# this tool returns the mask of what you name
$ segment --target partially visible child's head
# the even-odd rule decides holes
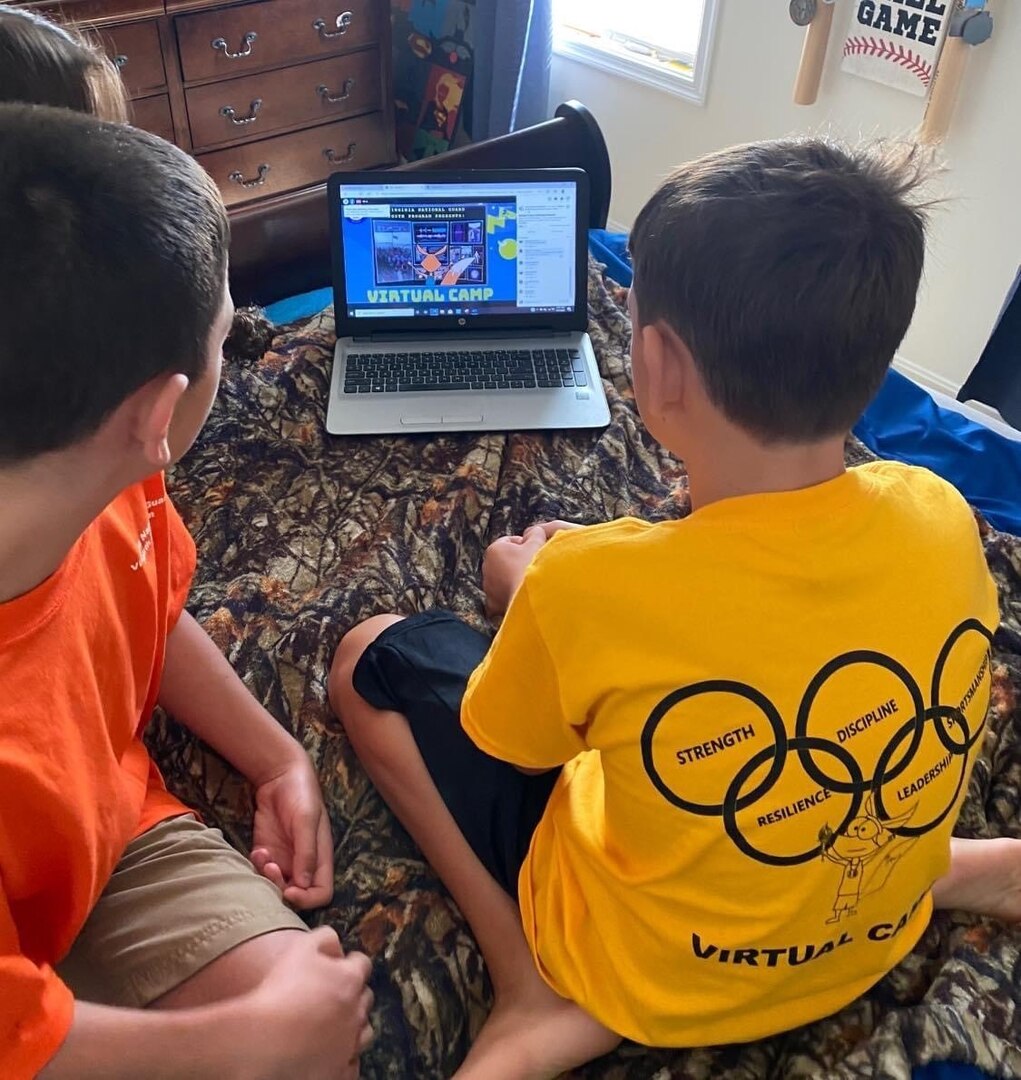
[[[674,335],[691,357],[708,401],[731,422],[764,444],[800,444],[847,433],[879,387],[912,318],[924,257],[924,208],[911,200],[926,171],[926,159],[917,148],[900,145],[848,149],[820,140],[789,140],[737,146],[681,166],[662,185],[638,215],[630,239],[634,265],[635,357],[639,369],[642,328],[655,325]],[[641,407],[642,372],[636,369],[635,381]]]
[[[0,102],[51,105],[91,114],[103,120],[126,122],[130,117],[130,109],[123,83],[117,70],[100,49],[72,29],[65,28],[36,13],[0,3]],[[238,311],[225,348],[225,355],[235,360],[253,360],[264,353],[274,332],[273,325],[259,308],[249,307]]]
[[[0,102],[17,102],[57,106],[95,115],[105,120],[124,121],[129,117],[126,96],[118,71],[102,52],[74,33],[33,12],[0,3]]]
[[[0,405],[0,466],[21,463],[45,453],[63,450],[98,431],[107,419],[145,386],[153,405],[171,414],[170,456],[175,459],[187,449],[204,420],[218,383],[220,346],[230,327],[231,304],[226,289],[228,230],[226,213],[215,185],[197,163],[178,148],[144,131],[63,109],[0,104]]]

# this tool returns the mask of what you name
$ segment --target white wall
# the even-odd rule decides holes
[[[798,107],[792,103],[792,89],[804,34],[788,20],[786,0],[721,0],[707,101],[704,107],[560,56],[553,57],[551,104],[576,97],[592,110],[607,139],[613,167],[612,220],[628,226],[661,177],[675,164],[732,143],[821,130],[845,138],[879,134],[904,134],[919,125],[924,99],[841,72],[839,49],[856,4],[851,0],[838,0],[819,100],[813,107]],[[954,393],[978,359],[1021,260],[1021,0],[993,0],[995,36],[972,52],[944,153],[949,169],[938,188],[952,200],[935,214],[930,233],[925,278],[914,321],[900,351],[910,375]]]

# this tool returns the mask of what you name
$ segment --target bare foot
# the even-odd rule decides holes
[[[935,908],[966,911],[1007,922],[1021,922],[1021,839],[1008,838],[970,839],[954,838],[951,843],[951,864],[949,872],[934,884],[932,892]]]

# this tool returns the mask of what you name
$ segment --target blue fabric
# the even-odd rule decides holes
[[[954,1063],[935,1063],[930,1065],[913,1068],[912,1080],[992,1080],[992,1077],[973,1066]]]
[[[859,439],[881,457],[927,467],[951,483],[1000,530],[1021,535],[1021,442],[1011,440],[951,410],[941,407],[920,387],[896,371],[891,369],[878,394],[854,429]]]
[[[303,318],[307,318],[321,311],[333,301],[332,288],[325,288],[276,301],[265,308],[266,315],[273,323],[284,324]]]
[[[630,286],[632,278],[632,271],[627,249],[628,238],[626,234],[612,232],[605,229],[591,229],[589,233],[589,249],[594,259],[606,265],[608,274],[613,280],[624,286]]]

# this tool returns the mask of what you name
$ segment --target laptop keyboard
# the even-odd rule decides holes
[[[523,350],[436,351],[407,353],[347,352],[343,392],[347,394],[372,394],[402,392],[474,390],[479,391],[587,386],[586,366],[578,349],[552,348]]]

